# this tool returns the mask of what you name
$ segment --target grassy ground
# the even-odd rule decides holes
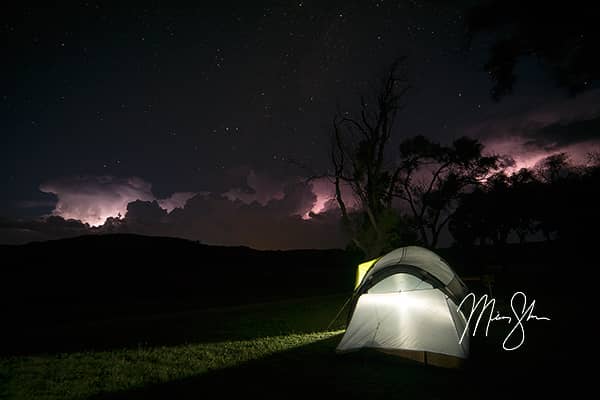
[[[226,398],[383,398],[424,399],[447,398],[500,398],[552,394],[556,387],[568,384],[568,350],[556,344],[561,315],[554,312],[552,325],[530,324],[526,345],[519,352],[504,352],[500,348],[505,329],[492,330],[488,338],[476,338],[472,343],[472,357],[467,367],[461,370],[450,370],[428,367],[372,352],[361,352],[340,356],[333,352],[341,337],[340,329],[345,316],[328,331],[327,326],[345,300],[344,294],[236,307],[177,313],[49,327],[39,332],[39,339],[45,338],[44,347],[53,350],[43,353],[11,356],[0,359],[0,394],[10,399],[179,399],[211,397]]]
[[[8,380],[3,394],[16,399],[78,399],[97,394],[122,391],[199,376],[208,372],[226,368],[231,368],[250,361],[267,357],[278,352],[282,352],[332,337],[337,333],[327,332],[308,334],[295,334],[240,341],[233,341],[128,349],[100,352],[90,352],[22,357],[5,360],[0,363],[0,371]]]
[[[238,365],[327,339],[340,332],[324,332],[344,300],[344,296],[325,296],[321,297],[245,306],[99,321],[93,323],[62,325],[38,329],[38,339],[45,339],[44,347],[58,349],[56,353],[6,357],[0,360],[0,394],[16,399],[72,399],[85,398],[96,394],[123,391],[148,385],[175,381]]]

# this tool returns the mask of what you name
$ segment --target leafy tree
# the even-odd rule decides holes
[[[528,235],[535,233],[536,229],[535,224],[535,216],[539,201],[536,194],[540,192],[540,184],[532,170],[523,168],[517,172],[508,177],[510,187],[509,196],[507,207],[509,211],[510,226],[518,237],[520,243],[524,243]]]
[[[551,183],[556,182],[562,176],[564,177],[572,167],[570,162],[570,158],[567,153],[563,152],[550,155],[539,161],[535,166],[536,173],[544,182]]]
[[[488,231],[489,227],[489,223],[486,218],[491,214],[486,201],[486,194],[482,187],[477,187],[471,192],[462,194],[459,200],[457,208],[450,218],[448,224],[449,231],[457,244],[461,247],[471,247],[478,239],[480,245],[485,245],[489,235]]]
[[[518,237],[521,243],[525,242],[528,235],[534,233],[539,226],[536,221],[541,184],[530,169],[522,169],[516,173],[508,175],[503,170],[492,175],[481,185],[471,192],[462,194],[456,210],[449,221],[449,229],[458,245],[469,246],[478,239],[481,245],[490,241],[496,245],[506,244],[510,234],[514,232]]]
[[[538,192],[539,203],[535,210],[535,218],[538,222],[538,230],[542,232],[547,241],[550,241],[557,236],[560,229],[561,219],[565,217],[565,206],[571,202],[573,194],[568,192],[568,187],[572,186],[572,181],[575,177],[571,174],[574,170],[567,153],[557,153],[544,158],[536,164],[534,168],[537,176],[542,185],[539,185]]]
[[[433,142],[423,136],[418,136],[404,140],[401,144],[399,164],[394,175],[398,177],[395,181],[394,195],[406,203],[418,229],[421,240],[427,247],[436,247],[441,233],[449,221],[456,207],[457,203],[464,191],[477,186],[494,171],[503,166],[502,160],[497,156],[489,156],[483,155],[483,145],[475,139],[464,137],[457,139],[449,146],[444,146]]]
[[[575,166],[570,163],[568,155],[562,153],[550,156],[540,161],[534,169],[523,169],[510,175],[501,171],[489,177],[485,182],[474,189],[461,195],[457,206],[448,223],[450,232],[459,246],[471,246],[479,239],[480,244],[485,244],[490,241],[499,245],[506,243],[510,233],[517,234],[520,243],[526,242],[528,236],[539,232],[549,241],[557,240],[579,246],[584,243],[595,240],[600,222],[600,212],[597,205],[600,204],[600,166],[593,154],[586,166]]]
[[[592,82],[600,79],[600,57],[597,52],[600,42],[600,30],[596,27],[600,18],[599,8],[584,0],[573,0],[568,3],[554,1],[532,0],[491,0],[477,5],[471,8],[466,19],[468,36],[471,38],[484,32],[496,31],[498,38],[491,48],[490,56],[485,67],[494,83],[491,93],[493,98],[497,100],[503,96],[511,93],[517,79],[515,67],[520,59],[527,56],[533,56],[549,71],[558,85],[567,89],[572,95],[591,87]]]

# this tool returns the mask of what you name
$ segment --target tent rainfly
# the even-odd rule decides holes
[[[463,282],[444,260],[434,253],[421,247],[410,246],[397,249],[379,258],[360,264],[357,269],[357,278],[350,308],[350,319],[344,335],[337,348],[337,352],[342,353],[369,348],[428,364],[445,367],[459,367],[469,354],[469,333],[465,334],[461,344],[459,340],[466,326],[466,318],[457,306],[468,292]]]

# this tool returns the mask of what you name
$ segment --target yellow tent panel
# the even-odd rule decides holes
[[[354,289],[358,288],[361,283],[363,278],[367,272],[371,267],[379,258],[379,257],[362,263],[358,265],[357,270],[357,275],[356,280],[355,287]]]

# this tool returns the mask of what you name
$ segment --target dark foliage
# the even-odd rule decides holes
[[[466,137],[462,137],[455,140],[448,146],[433,142],[423,136],[418,136],[406,139],[400,144],[399,154],[398,181],[393,194],[405,203],[418,232],[420,240],[425,246],[433,248],[437,247],[440,234],[455,211],[457,201],[464,192],[470,188],[479,186],[481,180],[501,166],[501,159],[497,156],[488,156],[483,154],[483,146],[478,140]]]
[[[597,206],[600,202],[600,196],[597,189],[600,185],[600,169],[597,163],[582,167],[576,167],[570,164],[567,155],[563,153],[550,156],[541,161],[534,170],[523,169],[509,176],[503,172],[496,174],[488,179],[485,185],[471,192],[463,194],[459,204],[449,223],[449,229],[455,240],[461,246],[472,246],[477,240],[481,244],[492,243],[498,245],[506,244],[511,234],[515,234],[521,244],[534,234],[547,241],[560,240],[581,246],[594,240],[597,236],[597,230],[600,225],[600,212]]]
[[[467,29],[470,36],[485,32],[494,31],[498,33],[499,37],[492,47],[489,59],[485,67],[494,83],[491,93],[494,100],[512,92],[518,78],[515,73],[515,67],[521,57],[534,56],[549,71],[558,85],[567,89],[572,95],[591,87],[592,82],[600,79],[600,56],[597,51],[600,40],[600,30],[596,27],[600,19],[599,8],[587,1],[578,0],[567,3],[537,0],[494,0],[472,7],[467,18]]]

